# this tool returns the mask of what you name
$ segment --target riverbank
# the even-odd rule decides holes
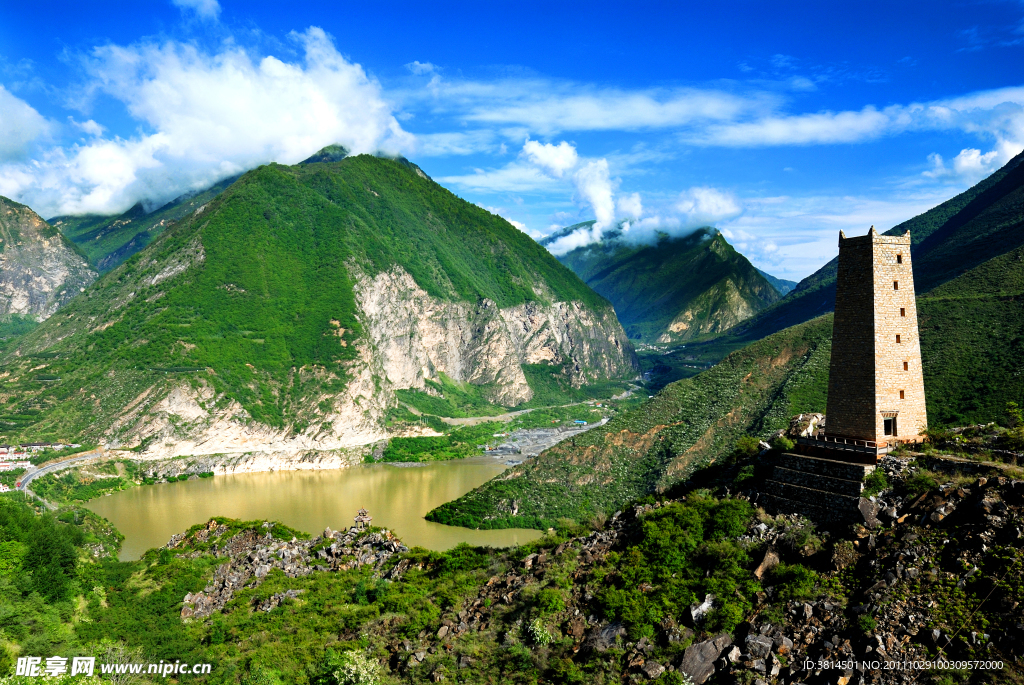
[[[217,515],[246,520],[271,518],[312,534],[329,526],[335,529],[351,527],[353,513],[363,507],[372,511],[374,525],[386,526],[402,536],[409,544],[440,551],[461,543],[498,547],[524,543],[541,534],[535,530],[489,531],[451,527],[425,521],[424,514],[432,508],[460,496],[506,471],[506,465],[485,455],[458,460],[424,463],[415,468],[403,468],[385,464],[360,464],[350,468],[331,470],[301,470],[255,473],[241,473],[135,487],[91,500],[83,506],[110,521],[125,537],[120,556],[121,560],[136,559],[147,550],[165,544],[171,535]]]

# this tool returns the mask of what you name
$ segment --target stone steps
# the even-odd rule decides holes
[[[850,480],[809,473],[780,466],[776,466],[773,475],[773,479],[780,482],[811,489],[839,494],[859,498],[864,486],[863,480]]]
[[[854,522],[858,519],[863,481],[874,469],[873,465],[851,463],[789,453],[780,456],[771,478],[765,484],[764,504],[779,512],[790,513],[795,512],[819,522],[838,523]]]
[[[862,481],[875,469],[873,465],[832,460],[814,456],[808,456],[790,453],[785,453],[779,456],[778,466],[811,474],[821,475],[851,481]]]

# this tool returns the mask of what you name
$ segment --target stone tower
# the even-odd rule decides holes
[[[879,235],[872,226],[867,235],[848,238],[840,231],[836,300],[826,416],[825,440],[829,442],[850,443],[884,452],[901,442],[919,442],[927,421],[911,257],[910,231],[901,236]]]

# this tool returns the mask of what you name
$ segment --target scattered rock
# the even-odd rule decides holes
[[[722,653],[732,642],[732,638],[727,634],[722,634],[714,638],[690,646],[684,652],[683,658],[678,669],[689,676],[695,685],[700,685],[708,680],[715,671],[714,663]]]

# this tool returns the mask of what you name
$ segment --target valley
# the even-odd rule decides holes
[[[61,227],[122,255],[94,272],[64,270],[46,292],[59,294],[83,272],[89,279],[74,297],[12,319],[0,351],[0,434],[5,442],[77,441],[82,461],[32,480],[29,490],[0,499],[0,526],[45,535],[62,549],[63,567],[40,557],[32,533],[0,545],[0,591],[22,616],[5,633],[31,649],[90,644],[101,637],[160,658],[213,659],[224,682],[335,682],[323,673],[359,653],[364,667],[396,681],[581,682],[585,675],[682,683],[717,673],[741,679],[762,671],[795,682],[807,671],[789,655],[859,654],[869,642],[887,653],[1014,656],[1011,611],[985,604],[986,586],[956,576],[961,557],[1011,579],[1007,597],[1019,591],[1007,522],[1019,519],[1019,467],[1024,451],[1012,404],[1024,396],[1024,255],[1012,229],[1016,160],[976,189],[898,227],[916,226],[914,258],[931,443],[887,461],[865,490],[897,515],[844,529],[758,508],[761,486],[808,414],[824,412],[831,350],[834,268],[829,265],[794,287],[756,269],[712,227],[642,247],[614,237],[556,258],[498,217],[457,199],[409,161],[327,150],[296,166],[267,165],[202,194],[115,221],[59,219]],[[966,626],[994,634],[988,642],[958,640],[955,614],[921,601],[922,582],[957,607],[976,607]],[[879,592],[880,565],[899,553],[930,571],[903,572]],[[12,584],[2,565],[31,570],[25,582],[53,582],[25,595]],[[957,498],[991,514],[945,518],[953,486]],[[956,559],[942,552],[939,529],[967,540]],[[50,228],[27,208],[10,206],[41,236]],[[373,528],[348,528],[359,508],[371,510]],[[976,256],[951,267],[949,248]],[[62,619],[72,602],[86,621]]]

